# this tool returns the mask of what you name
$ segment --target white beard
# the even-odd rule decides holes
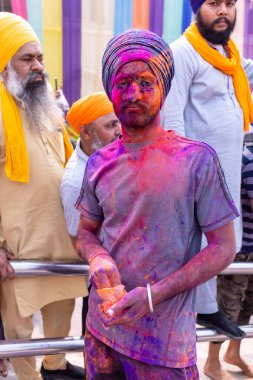
[[[39,84],[38,87],[33,90],[33,93],[26,89],[26,85],[29,80],[28,76],[25,78],[20,78],[12,66],[10,61],[7,66],[8,70],[8,78],[4,82],[7,89],[14,98],[25,110],[32,127],[41,131],[46,130],[51,131],[55,131],[59,130],[63,119],[63,114],[60,108],[57,104],[53,95],[48,81],[46,76],[44,84]]]
[[[92,140],[93,140],[91,145],[91,149],[93,153],[94,152],[102,148],[106,145],[98,136],[95,130],[93,130],[92,133]]]

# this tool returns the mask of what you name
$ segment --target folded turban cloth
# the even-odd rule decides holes
[[[206,0],[190,0],[192,9],[194,13],[197,13],[198,10]]]
[[[66,118],[71,127],[78,133],[80,134],[80,127],[83,125],[87,125],[91,123],[100,117],[114,112],[112,104],[109,100],[107,96],[104,92],[96,92],[98,93],[93,93],[87,96],[80,99],[73,104],[66,116]]]
[[[7,64],[10,60],[16,53],[20,47],[29,42],[39,42],[38,38],[34,31],[28,22],[21,17],[15,14],[7,12],[0,12],[0,73],[5,68]]]
[[[103,58],[102,63],[103,68],[102,73],[102,77],[104,88],[110,100],[111,98],[111,92],[114,79],[119,69],[125,64],[132,61],[141,60],[148,64],[150,68],[153,72],[162,88],[164,101],[170,89],[172,79],[174,75],[174,64],[172,52],[168,44],[160,37],[156,34],[149,31],[141,30],[128,30],[112,38],[107,45]]]
[[[197,12],[202,5],[206,0],[190,0],[192,9],[194,13],[198,13]]]

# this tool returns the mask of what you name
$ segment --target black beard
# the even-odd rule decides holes
[[[126,128],[133,129],[143,129],[155,119],[156,115],[148,115],[144,117],[143,116],[131,115],[126,116],[121,114],[119,118],[121,122]]]
[[[221,17],[214,21],[211,25],[207,25],[203,20],[202,16],[201,15],[199,10],[196,15],[196,20],[199,31],[202,36],[208,41],[214,44],[226,46],[229,40],[230,36],[234,29],[236,22],[236,16],[234,21],[230,22],[227,18],[223,17]],[[226,30],[219,32],[215,30],[214,31],[214,26],[220,19],[224,20],[225,18],[228,26]]]
[[[127,112],[127,106],[123,106],[120,110],[118,115],[116,109],[115,112],[120,121],[126,128],[133,129],[142,129],[144,128],[154,120],[157,115],[158,111],[158,109],[156,112],[152,113],[144,107],[141,115],[135,114],[136,113]]]

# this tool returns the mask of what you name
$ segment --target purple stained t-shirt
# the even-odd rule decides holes
[[[200,250],[202,232],[211,231],[226,224],[238,216],[237,210],[229,193],[216,153],[207,144],[198,142],[176,135],[172,130],[152,142],[124,144],[120,139],[95,153],[89,158],[79,199],[76,206],[81,213],[94,220],[102,221],[103,245],[116,262],[127,291],[139,286],[146,286],[147,282],[156,283],[183,266]],[[99,319],[97,306],[101,302],[95,290],[91,290],[87,327],[95,337],[122,354],[147,363],[163,366],[181,368],[193,365],[196,361],[196,340],[194,307],[195,289],[181,293],[156,306],[153,314],[149,313],[133,326],[116,326],[105,329]]]

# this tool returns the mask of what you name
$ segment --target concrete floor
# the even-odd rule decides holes
[[[203,368],[207,357],[208,349],[208,343],[202,342],[201,343],[197,343],[197,348],[198,360],[197,362],[200,375],[200,380],[210,380],[210,378],[206,376],[203,372]],[[223,354],[225,353],[227,345],[228,345],[228,341],[222,344],[221,353],[220,357],[223,367],[230,372],[230,374],[234,376],[237,380],[249,379],[253,379],[253,377],[251,378],[245,376],[240,372],[239,368],[228,364],[222,361]],[[249,338],[244,340],[241,347],[241,353],[243,358],[249,363],[253,365],[253,345],[252,338]]]
[[[74,313],[72,319],[71,327],[70,336],[81,336],[81,299],[77,299],[76,305]],[[197,361],[200,374],[200,380],[210,380],[210,378],[204,375],[203,371],[203,367],[207,356],[208,348],[208,343],[202,342],[197,344],[198,363]],[[253,365],[253,345],[252,338],[244,340],[242,344],[242,350],[241,350],[243,358]],[[224,367],[238,380],[253,379],[245,376],[240,372],[238,368],[224,363]],[[41,319],[39,313],[35,315],[35,326],[33,336],[33,338],[39,338],[43,337],[42,329],[41,324]],[[83,357],[82,353],[71,353],[67,354],[67,358],[71,363],[76,365],[83,366]],[[16,377],[10,364],[9,367],[9,375],[5,379],[12,380],[16,380]],[[222,346],[221,353],[221,359],[226,349],[228,342],[224,342]],[[40,366],[41,360],[38,356],[37,361],[38,369]],[[4,379],[0,376],[0,379]]]

